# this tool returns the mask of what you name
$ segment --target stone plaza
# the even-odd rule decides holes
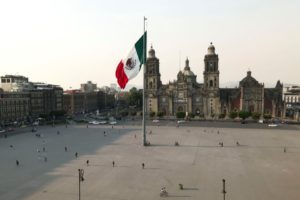
[[[207,127],[205,123],[188,123],[176,128],[176,122],[169,122],[160,125],[151,123],[147,126],[147,138],[152,145],[145,148],[142,144],[141,126],[123,123],[113,127],[107,125],[97,126],[76,125],[49,127],[39,127],[37,133],[27,132],[13,135],[6,138],[0,138],[0,200],[70,200],[79,199],[79,182],[78,169],[84,169],[84,180],[81,184],[81,200],[149,200],[160,199],[159,193],[162,187],[166,187],[170,199],[212,200],[223,199],[222,179],[226,180],[226,194],[225,199],[236,200],[284,200],[300,200],[300,127],[296,125],[279,125],[279,127],[270,127],[266,124],[232,127],[219,125],[212,122]],[[144,170],[141,163],[145,164]],[[183,188],[178,188],[181,183]],[[18,159],[19,165],[15,165]],[[74,156],[77,151],[78,157]],[[176,141],[179,145],[175,146]]]

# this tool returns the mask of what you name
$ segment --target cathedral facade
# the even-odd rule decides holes
[[[221,115],[228,116],[231,111],[243,111],[256,112],[262,114],[269,114],[273,117],[282,117],[282,84],[278,81],[275,88],[266,88],[254,78],[252,76],[250,71],[247,72],[247,76],[239,82],[239,87],[233,88],[219,88],[219,57],[215,52],[215,48],[211,43],[205,56],[204,55],[203,83],[197,83],[196,76],[191,70],[188,59],[186,59],[184,69],[178,72],[176,80],[167,84],[162,84],[161,80],[159,59],[155,56],[155,51],[151,46],[146,63],[145,74],[145,83],[146,105],[147,112],[162,112],[167,116],[172,116],[179,112],[184,112],[187,114],[191,114],[206,118],[217,118]]]

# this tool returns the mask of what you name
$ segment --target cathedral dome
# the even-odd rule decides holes
[[[183,74],[186,76],[194,76],[194,74],[190,69],[189,63],[189,59],[187,58],[185,62],[185,67],[183,71]]]
[[[185,70],[183,71],[185,72],[183,72],[185,76],[194,76],[194,73],[192,71],[188,70],[189,71]]]
[[[155,58],[155,51],[152,46],[151,44],[151,47],[148,53],[149,54],[149,58]]]
[[[206,54],[210,55],[214,55],[215,53],[215,48],[212,42],[211,42],[208,48],[208,53]]]

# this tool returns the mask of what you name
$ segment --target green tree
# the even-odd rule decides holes
[[[229,115],[231,119],[235,119],[238,115],[239,114],[235,111],[232,111],[232,113],[231,111]]]
[[[138,89],[134,87],[129,90],[128,103],[131,106],[142,107],[142,101],[143,99],[142,90],[136,90]]]
[[[252,119],[257,120],[260,118],[261,114],[256,112],[253,112],[252,115]]]
[[[238,114],[240,118],[242,118],[244,120],[250,116],[250,113],[246,111],[240,111]]]
[[[225,114],[223,113],[222,112],[219,116],[220,119],[224,119],[225,118]]]
[[[176,117],[179,118],[184,118],[185,116],[185,112],[180,112],[179,110],[176,114]]]
[[[189,113],[188,116],[190,118],[194,118],[195,116],[195,114],[193,113]]]
[[[155,112],[151,111],[153,112],[150,112],[150,116],[151,118],[155,116]]]
[[[163,117],[164,116],[164,112],[160,111],[157,113],[158,118],[159,117]]]

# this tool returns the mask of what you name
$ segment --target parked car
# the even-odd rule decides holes
[[[94,121],[90,121],[89,124],[98,125],[100,124],[100,122],[95,120]]]
[[[180,120],[176,122],[178,123],[176,124],[181,124],[187,122],[184,120]]]
[[[101,125],[106,124],[107,124],[107,121],[100,121],[99,124],[103,124]]]
[[[4,129],[0,129],[0,133],[5,133],[7,131]]]
[[[279,124],[271,123],[273,124],[268,124],[269,127],[277,127],[278,125]]]
[[[161,122],[157,119],[155,119],[151,122],[156,123],[158,123]]]
[[[116,125],[117,123],[117,121],[110,121],[109,124],[112,125]]]

